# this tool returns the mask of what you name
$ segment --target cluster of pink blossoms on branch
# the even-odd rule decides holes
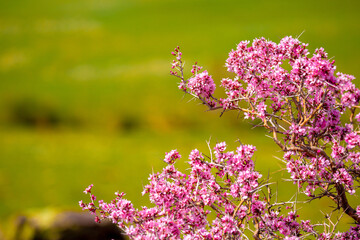
[[[352,206],[348,200],[349,195],[354,195],[359,187],[360,171],[360,134],[359,127],[360,115],[357,111],[360,98],[360,90],[352,83],[354,76],[334,72],[336,68],[333,61],[329,60],[323,48],[317,49],[313,55],[309,56],[307,45],[292,37],[284,37],[279,44],[263,39],[255,39],[251,45],[248,41],[241,42],[236,49],[231,51],[226,62],[227,71],[234,73],[234,78],[226,78],[221,81],[221,85],[225,90],[226,98],[215,98],[215,82],[208,72],[195,64],[192,68],[190,78],[185,78],[182,54],[177,47],[172,54],[177,58],[173,61],[171,74],[180,79],[179,89],[198,99],[211,110],[238,111],[243,114],[244,118],[254,120],[269,131],[274,141],[284,153],[283,160],[291,179],[310,202],[315,199],[328,198],[332,200],[336,211],[349,216],[354,221],[348,232],[337,232],[335,223],[329,218],[322,224],[311,224],[309,220],[299,220],[295,201],[274,202],[270,186],[254,168],[252,157],[256,147],[241,144],[235,151],[226,151],[226,143],[217,143],[208,156],[195,149],[189,155],[190,173],[186,174],[179,172],[173,164],[182,156],[175,150],[167,153],[164,160],[168,164],[162,172],[150,175],[150,182],[145,188],[143,194],[149,194],[153,207],[137,209],[120,194],[110,203],[100,201],[96,204],[90,187],[84,191],[90,194],[91,203],[80,202],[81,207],[94,213],[99,212],[95,219],[107,218],[113,221],[132,239],[246,239],[251,236],[255,239],[303,239],[311,236],[317,239],[360,239],[360,206]]]

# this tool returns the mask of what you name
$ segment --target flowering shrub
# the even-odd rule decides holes
[[[223,142],[215,145],[207,156],[196,149],[189,154],[190,173],[184,174],[176,169],[175,162],[182,157],[175,149],[167,153],[164,160],[168,165],[159,173],[150,175],[150,182],[145,188],[142,194],[148,194],[154,206],[150,208],[135,209],[129,201],[123,198],[124,194],[116,193],[117,197],[110,203],[99,201],[95,204],[95,196],[91,194],[92,185],[84,191],[90,195],[91,203],[79,202],[82,208],[97,214],[95,221],[106,218],[113,220],[131,239],[247,239],[250,235],[256,239],[301,239],[312,236],[318,239],[360,239],[360,206],[351,206],[348,201],[348,195],[356,194],[360,176],[360,134],[358,125],[360,114],[356,113],[360,99],[360,91],[352,82],[353,76],[335,72],[334,61],[329,60],[323,48],[317,49],[313,55],[309,56],[307,45],[292,37],[284,37],[279,44],[263,39],[255,39],[251,45],[246,41],[240,43],[236,50],[232,50],[226,62],[227,70],[235,74],[234,79],[226,78],[221,81],[221,85],[225,90],[226,98],[215,98],[215,83],[209,74],[196,64],[191,69],[191,78],[185,79],[182,56],[178,47],[172,53],[177,59],[173,61],[171,74],[180,79],[179,89],[198,99],[211,110],[221,109],[221,114],[231,110],[243,113],[244,118],[256,121],[270,132],[274,141],[284,153],[283,159],[291,179],[307,197],[309,202],[315,199],[328,198],[333,201],[337,210],[353,219],[354,224],[346,233],[337,232],[334,224],[328,219],[329,223],[318,225],[306,220],[300,220],[296,210],[296,201],[280,202],[272,199],[271,187],[254,168],[252,157],[256,149],[249,145],[241,145],[234,151],[227,151],[227,145]]]

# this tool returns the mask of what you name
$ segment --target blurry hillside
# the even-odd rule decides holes
[[[359,3],[355,1],[311,1],[293,2],[289,1],[185,0],[181,1],[169,0],[63,0],[43,1],[45,0],[0,1],[0,223],[18,213],[49,207],[65,209],[78,209],[77,202],[84,198],[82,190],[91,183],[95,185],[94,191],[108,201],[116,190],[127,192],[127,197],[140,206],[148,202],[140,199],[142,186],[146,184],[148,175],[152,170],[159,171],[164,164],[161,160],[165,152],[177,148],[185,160],[191,149],[196,148],[207,151],[206,141],[211,137],[213,143],[225,140],[235,147],[237,139],[257,146],[257,168],[267,173],[278,169],[281,165],[272,155],[279,155],[278,150],[271,140],[265,137],[262,129],[250,129],[251,125],[238,118],[236,113],[225,114],[220,120],[218,112],[205,112],[205,108],[182,94],[177,88],[177,80],[169,76],[172,57],[169,53],[179,44],[188,68],[196,61],[218,80],[227,75],[224,65],[228,53],[238,42],[263,36],[275,42],[288,35],[297,36],[302,33],[300,40],[309,44],[309,49],[324,47],[328,54],[335,57],[338,70],[360,78],[360,26]]]

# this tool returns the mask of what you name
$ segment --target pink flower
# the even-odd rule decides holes
[[[176,160],[177,159],[181,158],[181,155],[176,151],[178,150],[171,150],[170,152],[165,154],[165,156],[164,161],[169,164],[173,164]]]
[[[266,115],[266,108],[267,106],[263,103],[265,102],[260,102],[257,106],[258,116],[259,118],[264,119]]]
[[[93,184],[89,185],[83,192],[86,193],[84,194],[91,193],[91,190],[93,186]]]
[[[345,187],[350,194],[354,194],[355,192],[355,190],[353,188],[353,179],[349,173],[344,168],[340,168],[333,176],[333,178],[336,183],[340,183],[345,185]]]
[[[220,142],[222,143],[217,143],[215,147],[214,148],[215,152],[218,153],[222,152],[226,150],[226,143],[224,142]]]
[[[197,74],[192,78],[190,78],[188,82],[188,86],[191,92],[196,95],[201,97],[208,98],[214,93],[215,89],[215,85],[213,79],[209,76],[207,71],[204,71],[204,72]]]
[[[351,149],[355,147],[355,146],[359,146],[360,144],[360,136],[355,133],[356,132],[352,132],[350,133],[345,136],[345,140],[348,145],[346,146]]]

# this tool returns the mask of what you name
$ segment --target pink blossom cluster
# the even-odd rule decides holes
[[[216,88],[214,81],[207,71],[199,72],[202,68],[195,63],[192,67],[191,71],[192,75],[191,79],[186,80],[183,76],[183,67],[184,65],[182,59],[182,53],[177,46],[171,54],[176,57],[176,60],[173,60],[172,69],[175,69],[175,71],[171,70],[170,74],[181,79],[179,86],[179,90],[180,89],[203,101],[207,106],[211,107],[215,107],[216,101],[217,99],[214,98],[213,95]]]
[[[203,97],[207,99],[214,93],[215,89],[215,85],[213,79],[209,76],[207,71],[204,71],[204,72],[197,74],[192,78],[189,79],[188,84],[188,89],[189,87],[191,93],[195,94],[196,96]]]
[[[254,165],[252,158],[256,148],[250,145],[241,145],[234,151],[226,151],[226,143],[217,143],[214,149],[214,156],[204,157],[205,155],[196,149],[189,154],[189,163],[190,167],[189,174],[185,174],[176,169],[175,160],[180,159],[180,155],[175,149],[165,155],[165,161],[168,165],[159,173],[150,174],[149,184],[145,186],[143,194],[149,194],[150,201],[155,205],[151,208],[135,209],[131,202],[123,198],[124,194],[116,193],[117,197],[109,204],[101,200],[96,203],[91,191],[92,185],[83,192],[91,195],[91,202],[87,204],[81,201],[80,205],[84,210],[88,210],[93,213],[98,212],[97,221],[101,219],[109,219],[120,227],[131,239],[242,239],[251,234],[262,239],[268,239],[276,236],[280,238],[297,239],[304,234],[313,234],[314,230],[309,221],[299,221],[293,203],[281,203],[274,204],[268,194],[261,194],[266,184],[261,185],[261,174],[254,170]]]
[[[178,150],[172,150],[168,153],[166,153],[164,161],[167,163],[171,164],[175,162],[177,158],[178,159],[182,157],[181,156],[177,151]]]
[[[354,164],[348,159],[360,144],[360,137],[353,125],[341,123],[341,116],[345,114],[347,109],[354,113],[360,100],[360,91],[352,82],[355,77],[341,73],[335,73],[334,61],[327,60],[327,53],[321,48],[316,50],[312,57],[308,56],[307,44],[302,43],[297,39],[286,37],[277,44],[263,39],[255,39],[250,47],[247,41],[240,43],[236,50],[231,51],[227,60],[226,65],[229,71],[237,74],[234,80],[224,79],[222,83],[226,90],[227,98],[219,100],[219,104],[225,109],[236,109],[244,112],[245,118],[260,119],[267,128],[276,135],[275,140],[285,152],[284,158],[287,168],[295,182],[307,185],[305,193],[310,196],[319,187],[325,188],[329,182],[333,185],[341,183],[350,194],[354,193],[354,178],[359,177],[359,164]],[[335,152],[331,154],[336,156],[333,160],[325,153],[325,149],[333,144],[344,153]],[[248,108],[240,108],[242,102],[248,103]],[[290,160],[289,154],[295,155],[298,160]],[[282,66],[287,64],[291,67],[290,71]],[[282,135],[282,142],[277,139],[278,135]],[[270,106],[267,111],[266,103]],[[282,125],[277,123],[282,121]]]

